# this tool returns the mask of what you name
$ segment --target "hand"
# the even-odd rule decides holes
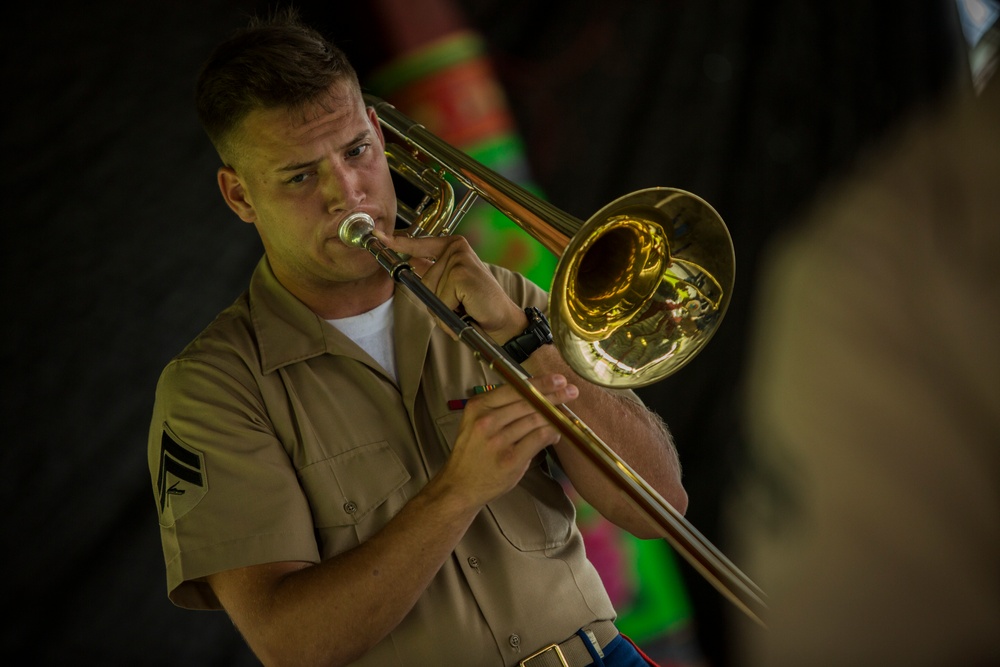
[[[534,457],[546,447],[559,441],[560,436],[556,428],[546,419],[512,385],[503,385],[494,390],[470,399],[465,406],[458,437],[453,450],[441,474],[454,481],[457,492],[465,495],[470,505],[480,507],[512,489],[521,479]],[[552,404],[562,405],[578,397],[578,387],[568,383],[564,376],[556,374],[535,377],[529,380]]]
[[[447,236],[412,238],[404,235],[388,236],[376,230],[376,237],[392,250],[410,256],[410,263],[423,281],[448,308],[472,317],[485,333],[501,344],[522,332],[527,325],[527,319],[522,309],[508,297],[463,236]]]

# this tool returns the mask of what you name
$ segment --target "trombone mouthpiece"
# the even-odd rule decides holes
[[[364,239],[374,231],[374,222],[369,214],[362,212],[355,212],[347,216],[342,222],[338,231],[338,235],[341,241],[349,247],[364,248]]]

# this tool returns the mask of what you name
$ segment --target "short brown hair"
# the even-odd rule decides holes
[[[315,30],[303,24],[294,9],[283,9],[265,19],[255,18],[245,27],[217,47],[201,69],[196,86],[196,107],[200,121],[210,140],[224,160],[234,151],[233,132],[251,111],[282,107],[299,107],[320,98],[335,82],[343,80],[360,90],[357,73],[344,53]]]

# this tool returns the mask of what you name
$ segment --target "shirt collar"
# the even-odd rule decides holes
[[[288,364],[316,356],[329,350],[320,318],[287,290],[276,278],[265,255],[259,262],[252,275],[249,290],[250,316],[257,339],[261,357],[262,372],[266,374]]]
[[[287,365],[327,353],[361,358],[362,351],[343,334],[312,311],[284,287],[275,276],[265,255],[259,262],[252,275],[249,290],[250,317],[257,339],[261,357],[261,371],[266,374]],[[403,342],[396,333],[397,350],[403,344],[408,351],[405,360],[397,359],[401,372],[408,376],[419,371],[434,324],[421,303],[406,290],[397,290],[397,296],[394,300],[394,316],[397,332],[406,330],[409,340]]]

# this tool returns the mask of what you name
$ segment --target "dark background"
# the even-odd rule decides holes
[[[153,388],[161,367],[243,290],[261,249],[255,233],[226,210],[214,183],[216,158],[193,116],[192,89],[198,66],[214,44],[242,24],[256,3],[218,0],[130,2],[113,0],[101,3],[21,2],[3,16],[3,114],[4,310],[12,315],[3,327],[4,427],[2,495],[6,518],[3,651],[33,665],[234,665],[255,663],[223,614],[176,610],[166,599],[163,564],[145,448]],[[696,2],[621,0],[459,0],[468,20],[485,37],[525,141],[534,179],[554,204],[583,219],[617,196],[646,186],[667,185],[694,191],[716,206],[731,229],[737,254],[737,287],[726,322],[705,352],[680,373],[639,393],[671,423],[684,462],[692,523],[726,552],[719,509],[745,466],[739,423],[738,391],[759,255],[772,235],[791,223],[824,183],[843,173],[916,108],[953,86],[963,66],[951,3],[903,1],[700,0]],[[363,76],[383,58],[362,5],[303,2],[302,11],[353,55]],[[728,604],[684,565],[703,654],[715,666],[730,664]]]

